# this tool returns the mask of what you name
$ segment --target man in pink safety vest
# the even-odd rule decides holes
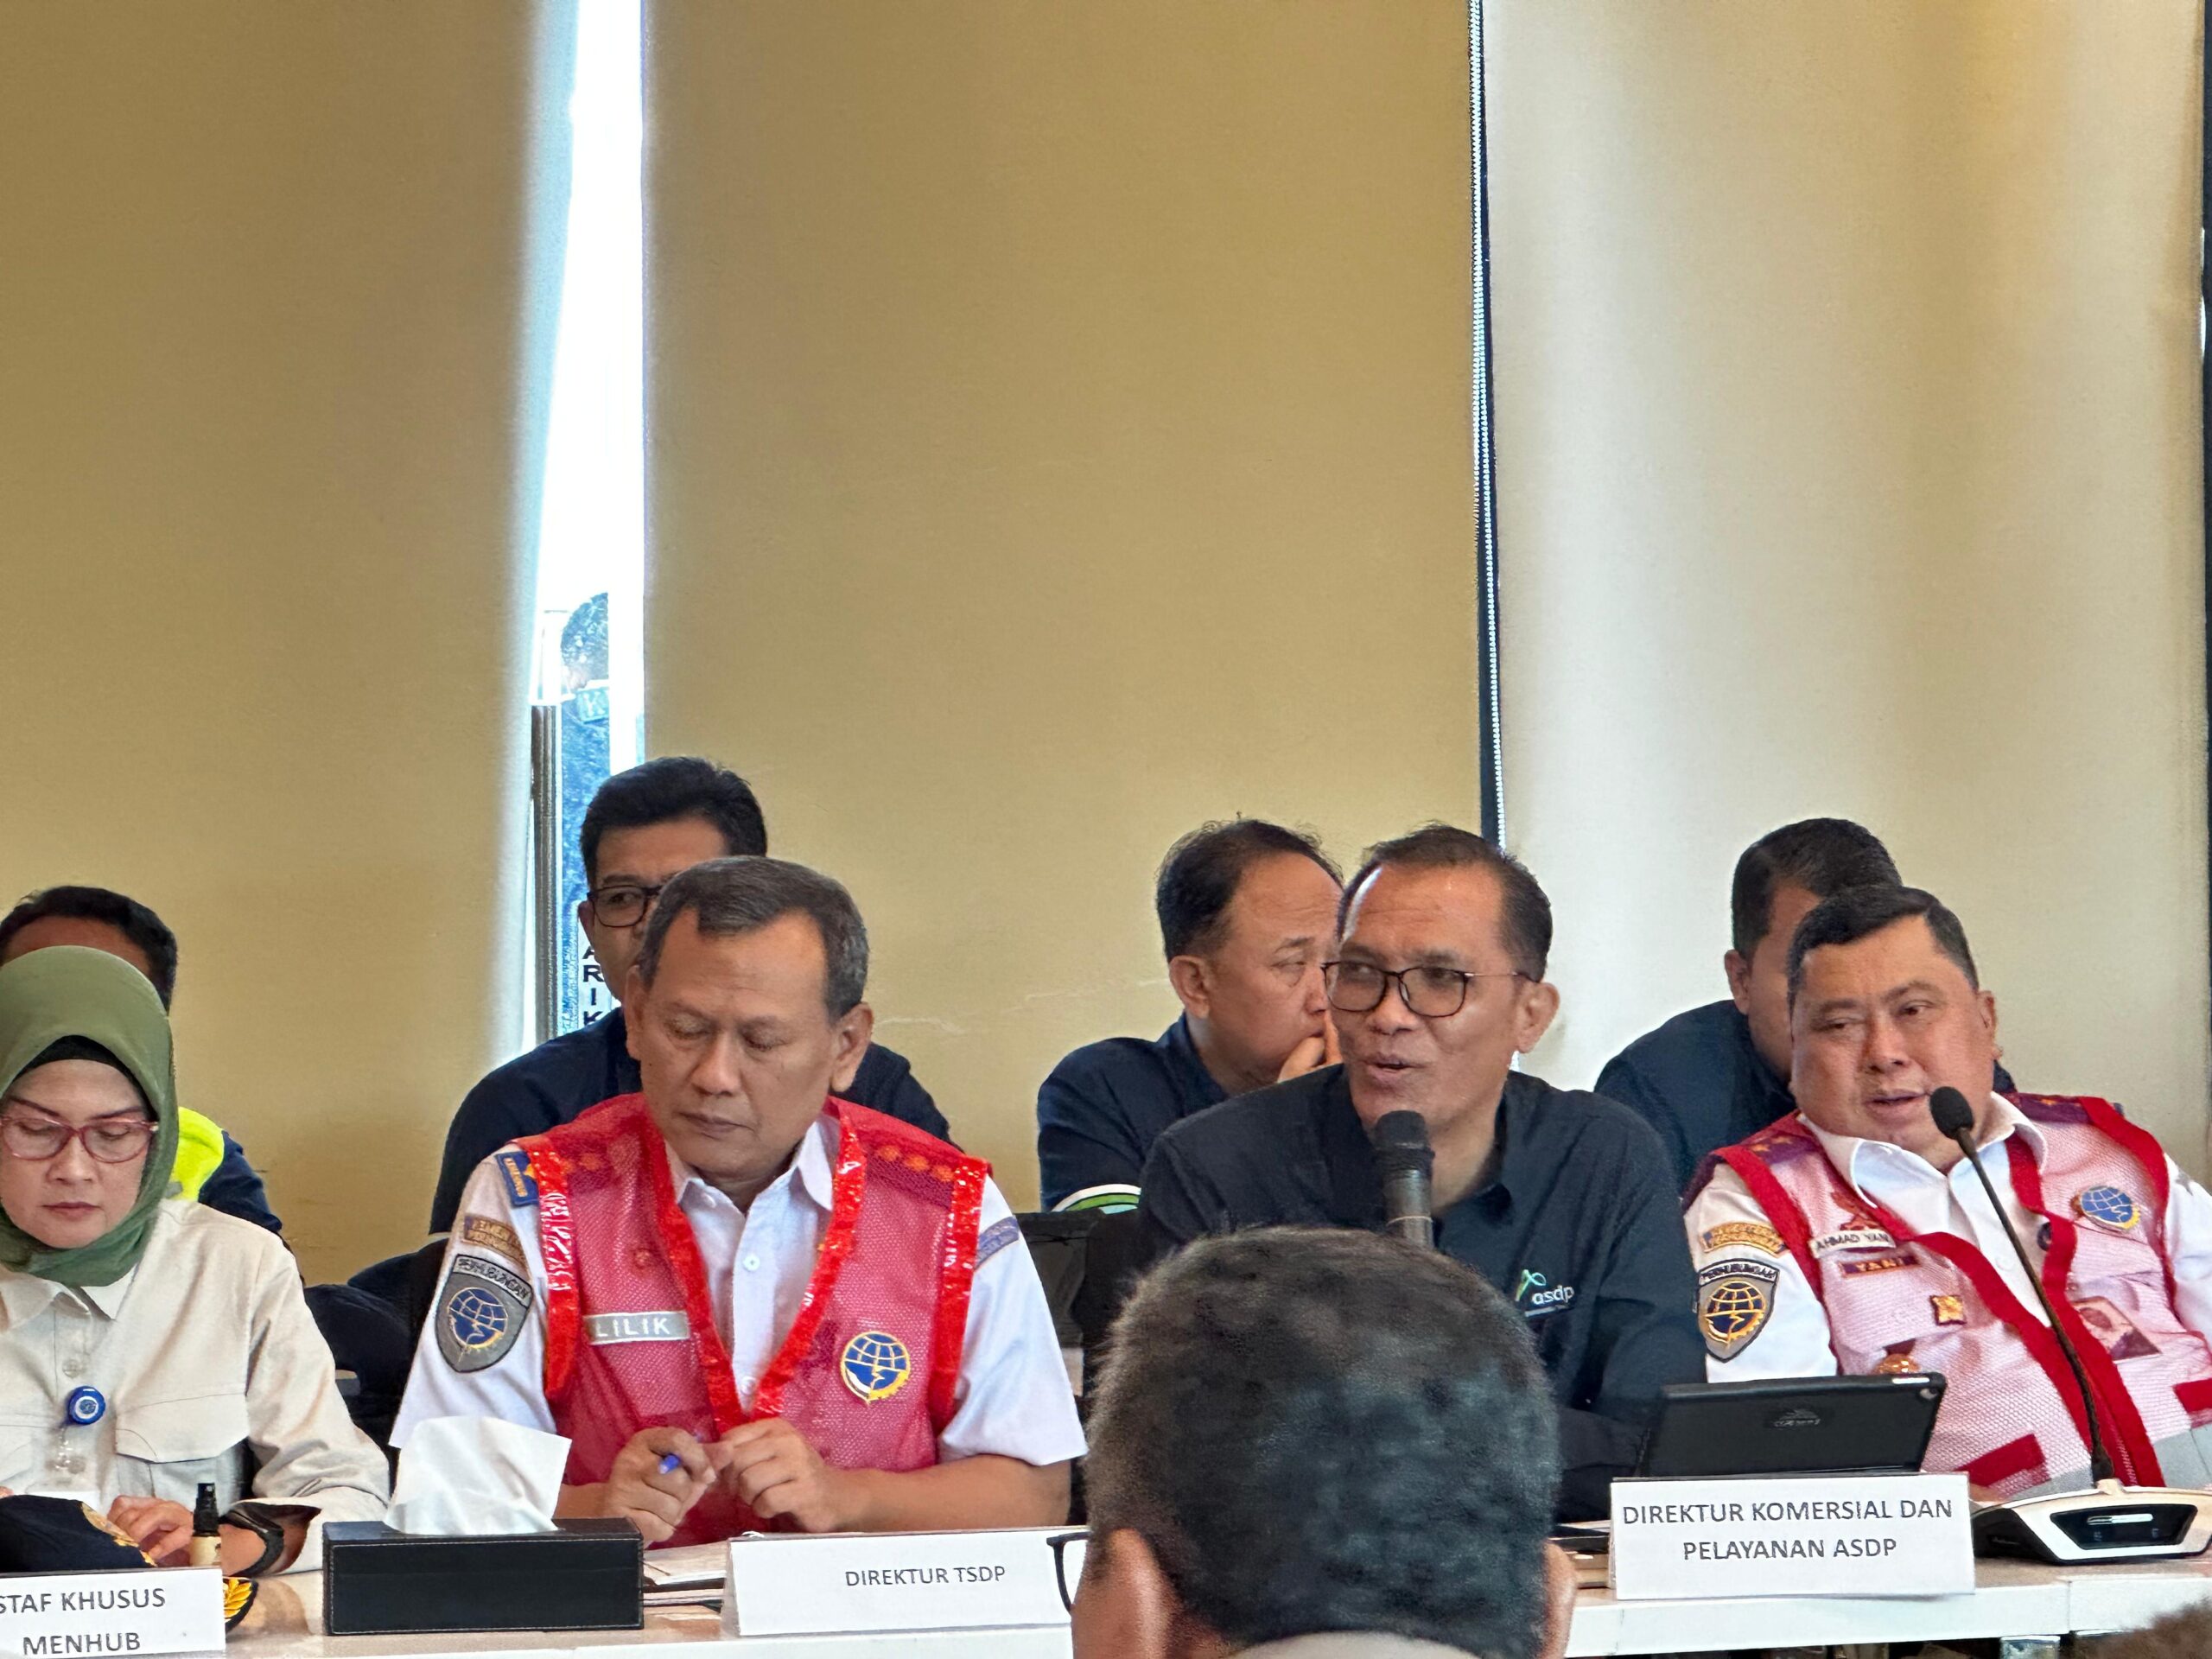
[[[2031,1284],[1962,1150],[1934,1126],[1929,1098],[1948,1085],[1974,1104],[1976,1153],[2085,1367],[2119,1473],[2135,1484],[2212,1486],[2212,1197],[2179,1170],[2151,1135],[2101,1098],[1993,1093],[1998,1017],[1956,917],[1928,893],[1879,886],[1834,894],[1803,918],[1790,944],[1789,982],[1794,1113],[1714,1156],[1693,1185],[1686,1218],[1699,1276],[1699,1318],[1713,1380],[1940,1371],[1948,1385],[1924,1466],[1966,1472],[1980,1495],[2007,1498],[2088,1484],[2084,1405]]]

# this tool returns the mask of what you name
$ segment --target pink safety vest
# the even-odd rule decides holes
[[[2048,1325],[2020,1301],[1972,1242],[1949,1234],[1914,1235],[1886,1208],[1862,1198],[1837,1172],[1802,1116],[1795,1113],[1717,1155],[1744,1179],[1821,1300],[1840,1373],[1942,1372],[1948,1383],[1924,1467],[1959,1471],[2005,1497],[2087,1484],[2086,1420],[2070,1371]],[[2042,1223],[2044,1287],[2083,1362],[2120,1478],[2138,1484],[2212,1485],[2212,1348],[2177,1312],[2164,1228],[2169,1187],[2166,1160],[2155,1139],[2099,1098],[2008,1096],[2044,1133],[2046,1152],[2040,1168],[2021,1135],[2006,1141],[2013,1194]]]
[[[987,1165],[906,1124],[833,1096],[824,1109],[838,1124],[831,1214],[805,1296],[790,1332],[758,1385],[751,1416],[786,1418],[833,1466],[907,1471],[936,1464],[936,1437],[950,1417],[961,1364]],[[717,1332],[696,1238],[677,1202],[664,1141],[639,1094],[608,1100],[550,1133],[519,1141],[539,1190],[541,1247],[548,1289],[544,1390],[558,1432],[573,1441],[564,1481],[574,1485],[606,1480],[614,1456],[640,1428],[674,1424],[707,1442],[746,1421],[729,1357]],[[776,1528],[720,1489],[702,1497],[667,1548]]]

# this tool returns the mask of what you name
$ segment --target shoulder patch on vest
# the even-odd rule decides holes
[[[1773,1307],[1774,1290],[1779,1278],[1779,1268],[1748,1259],[1736,1259],[1711,1265],[1699,1274],[1698,1322],[1710,1355],[1724,1363],[1749,1346],[1767,1324]]]
[[[461,1248],[482,1251],[504,1258],[518,1268],[527,1269],[527,1260],[517,1232],[503,1222],[492,1217],[472,1214],[461,1217],[454,1232]]]
[[[1000,1251],[1020,1238],[1020,1228],[1016,1219],[1009,1215],[982,1231],[977,1241],[976,1263],[977,1268]]]
[[[1777,1230],[1764,1223],[1731,1221],[1705,1230],[1700,1236],[1704,1249],[1708,1251],[1723,1250],[1736,1245],[1747,1246],[1769,1255],[1779,1256],[1786,1247]]]
[[[539,1202],[537,1184],[531,1170],[528,1154],[513,1148],[507,1148],[494,1154],[494,1161],[499,1171],[509,1203],[515,1207],[535,1207]]]
[[[448,1366],[456,1372],[468,1373],[489,1368],[508,1353],[519,1336],[534,1300],[530,1282],[487,1259],[474,1255],[456,1255],[441,1288],[433,1318],[437,1344]]]

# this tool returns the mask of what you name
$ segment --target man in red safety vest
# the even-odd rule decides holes
[[[2007,1498],[2088,1484],[2084,1404],[2030,1282],[1962,1150],[1934,1126],[1929,1096],[1948,1085],[1973,1104],[1977,1154],[2084,1365],[2119,1473],[2134,1484],[2212,1486],[2212,1197],[2179,1170],[2152,1136],[2102,1099],[1992,1092],[1997,1014],[1955,916],[1924,891],[1885,886],[1834,894],[1802,921],[1789,947],[1794,1113],[1715,1155],[1694,1188],[1686,1218],[1699,1274],[1699,1313],[1713,1379],[1940,1371],[1948,1382],[1924,1467],[1966,1472],[1980,1494]]]
[[[486,1159],[467,1185],[393,1441],[432,1416],[491,1414],[563,1434],[572,1442],[558,1513],[629,1517],[652,1543],[704,1542],[752,1529],[893,1530],[1052,1524],[1065,1516],[1069,1463],[1083,1448],[1066,1373],[1037,1274],[985,1165],[917,1128],[838,1098],[869,1042],[866,931],[843,887],[798,864],[749,856],[711,861],[682,873],[661,893],[623,998],[643,1087]]]

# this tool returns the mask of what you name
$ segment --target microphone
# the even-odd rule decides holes
[[[2094,1394],[2076,1347],[2058,1319],[2039,1271],[2029,1256],[1979,1157],[1973,1140],[1974,1110],[1960,1090],[1945,1085],[1931,1092],[1929,1107],[1936,1128],[1956,1143],[1974,1169],[2009,1243],[2035,1292],[2082,1399],[2088,1431],[2092,1491],[2020,1499],[1981,1509],[1974,1517],[1973,1530],[1978,1553],[2025,1555],[2058,1565],[2196,1555],[2212,1543],[2212,1497],[2186,1490],[2126,1486],[2117,1480]]]
[[[1370,1132],[1382,1190],[1386,1229],[1391,1235],[1421,1248],[1433,1248],[1433,1229],[1431,1211],[1431,1187],[1433,1158],[1426,1121],[1416,1112],[1403,1109],[1385,1113]]]
[[[1946,1085],[1935,1090],[1929,1098],[1931,1116],[1937,1129],[1956,1143],[1975,1173],[2003,1231],[2034,1290],[2053,1335],[2069,1366],[2084,1408],[2093,1482],[2101,1483],[2114,1479],[2114,1466],[2103,1433],[2094,1397],[2077,1351],[2057,1319],[2040,1274],[2026,1250],[1978,1156],[1973,1139],[1974,1118],[1971,1106],[1959,1090]]]

